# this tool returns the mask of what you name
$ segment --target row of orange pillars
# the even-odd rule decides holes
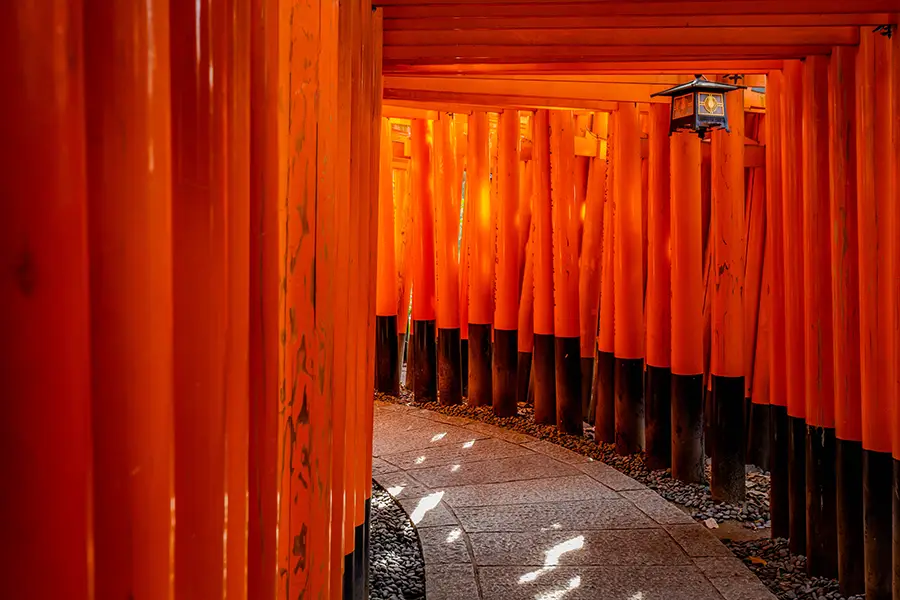
[[[644,452],[650,469],[670,468],[674,478],[690,483],[705,480],[705,454],[711,457],[711,492],[716,501],[744,501],[746,459],[771,471],[771,535],[789,538],[791,551],[807,556],[809,573],[839,578],[844,594],[866,593],[868,599],[900,598],[900,419],[898,407],[900,271],[900,40],[865,34],[860,48],[836,48],[833,54],[789,62],[766,78],[766,114],[745,114],[740,90],[727,96],[730,131],[716,130],[703,141],[694,133],[669,134],[669,106],[653,104],[645,115],[631,102],[610,113],[577,113],[561,110],[440,115],[434,120],[414,119],[409,127],[411,159],[381,170],[377,295],[376,388],[397,395],[405,345],[408,349],[408,383],[416,401],[491,407],[498,417],[517,415],[517,402],[533,402],[535,421],[577,435],[592,421],[597,442],[613,444],[620,455]],[[576,156],[574,139],[585,136],[600,141],[595,157]],[[765,161],[745,161],[747,144],[765,145]]]
[[[280,0],[3,0],[0,4],[0,144],[0,387],[4,413],[0,419],[0,596],[10,600],[184,600],[365,599],[367,518],[370,493],[374,371],[375,261],[381,94],[381,13],[362,0],[299,3]]]

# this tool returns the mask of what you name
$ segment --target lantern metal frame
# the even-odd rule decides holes
[[[700,74],[696,74],[694,80],[650,95],[653,97],[672,97],[670,117],[670,135],[675,132],[687,130],[696,132],[702,139],[706,132],[722,128],[729,132],[725,97],[728,92],[745,88],[745,86],[710,81]]]

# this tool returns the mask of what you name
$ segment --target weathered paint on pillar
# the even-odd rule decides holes
[[[713,409],[712,496],[719,501],[742,501],[745,495],[744,398],[744,337],[743,294],[745,263],[744,174],[744,132],[743,91],[737,90],[729,93],[726,109],[728,113],[730,132],[719,130],[713,131],[711,144],[713,215],[714,293],[712,299],[712,329],[711,364]]]
[[[89,246],[90,250],[94,484],[93,503],[95,594],[97,598],[124,597],[140,593],[153,598],[173,598],[170,549],[173,539],[173,369],[171,115],[168,1],[146,3],[86,1],[84,23]],[[122,31],[142,31],[140,36],[114,35]]]
[[[61,0],[40,3],[20,0],[0,4],[0,76],[8,87],[0,97],[0,128],[4,133],[0,186],[4,191],[4,217],[0,225],[0,262],[5,265],[0,281],[0,361],[3,365],[5,412],[0,429],[5,491],[0,506],[6,525],[0,551],[4,558],[0,570],[6,589],[36,598],[94,599],[89,558],[91,532],[91,358],[84,99],[83,9],[81,1]],[[131,507],[115,507],[115,522],[127,521]],[[114,578],[132,580],[132,562],[124,557],[127,573],[110,573]],[[134,425],[108,415],[110,430]],[[102,522],[105,543],[114,541],[110,522]],[[142,464],[120,454],[108,458]],[[152,316],[164,322],[172,316],[164,312]],[[147,476],[135,482],[143,492]],[[163,415],[170,396],[163,393]],[[131,550],[130,539],[120,539],[121,544]],[[135,201],[142,204],[148,197],[140,193]],[[148,304],[137,296],[139,311]],[[52,362],[48,355],[48,340],[52,340]],[[129,150],[133,150],[134,138],[126,138]],[[164,333],[150,337],[157,344]],[[112,564],[104,551],[104,566]],[[128,483],[127,472],[119,480]],[[144,272],[136,278],[147,281]],[[164,546],[162,559],[169,558]]]
[[[670,148],[669,131],[670,107],[664,104],[651,104],[648,117],[649,141],[648,173],[648,232],[646,302],[646,383],[645,387],[646,407],[646,458],[651,469],[663,469],[671,466],[672,421],[671,390],[671,318],[670,299],[671,295],[670,196]]]
[[[644,448],[644,400],[643,396],[644,318],[644,306],[642,188],[639,111],[636,104],[623,102],[618,104],[614,161],[616,166],[615,185],[614,287],[615,307],[614,343],[615,347],[616,447],[620,454],[636,453]]]

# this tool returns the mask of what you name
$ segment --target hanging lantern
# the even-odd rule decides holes
[[[709,81],[701,75],[695,75],[695,80],[663,91],[653,93],[651,97],[662,96],[671,97],[670,135],[675,132],[684,130],[695,131],[702,138],[708,130],[723,129],[729,132],[725,96],[727,92],[742,88],[742,86]]]

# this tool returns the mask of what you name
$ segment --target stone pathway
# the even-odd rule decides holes
[[[719,540],[675,506],[641,484],[606,465],[547,442],[482,423],[406,406],[375,402],[373,478],[401,503],[417,528],[424,552],[427,600],[771,600],[775,598]]]

